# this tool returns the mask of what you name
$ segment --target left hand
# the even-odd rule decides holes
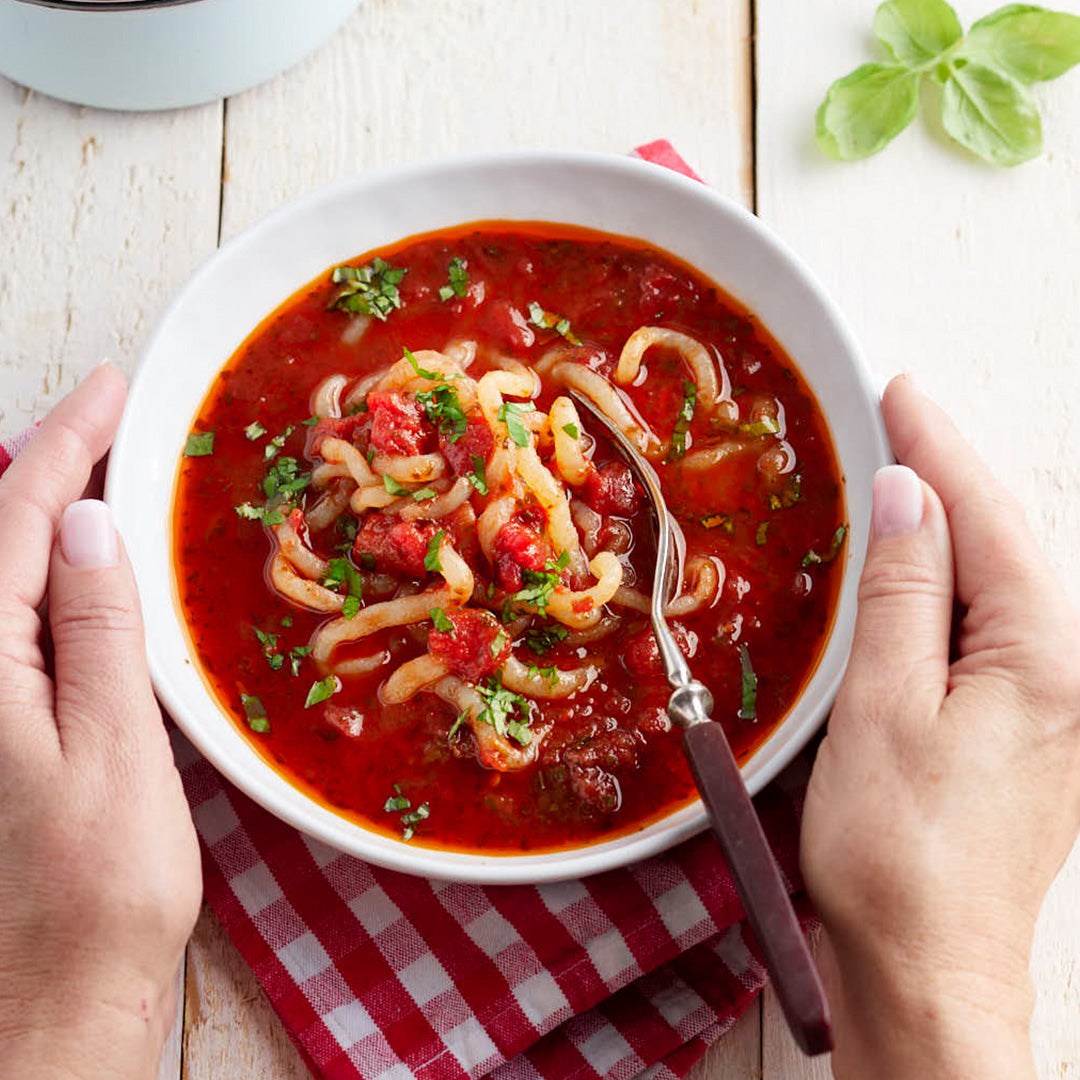
[[[78,502],[96,462],[106,454],[122,410],[126,386],[119,371],[102,365],[56,407],[0,482],[0,851],[0,1076],[143,1078],[153,1076],[174,1012],[174,977],[198,912],[202,879],[195,833],[147,671],[141,618],[134,577],[105,505],[95,500]],[[47,627],[40,613],[47,598]]]

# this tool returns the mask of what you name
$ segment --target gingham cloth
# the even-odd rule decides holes
[[[661,857],[584,880],[537,886],[483,887],[425,880],[371,866],[304,836],[267,813],[231,786],[174,729],[173,746],[202,847],[206,899],[256,976],[306,1062],[317,1076],[341,1080],[462,1080],[490,1075],[498,1080],[673,1080],[683,1076],[711,1043],[731,1027],[763,985],[763,970],[728,871],[711,834],[702,834]],[[808,766],[802,761],[756,800],[766,831],[791,888],[798,889],[798,819]],[[635,155],[695,176],[666,140],[638,148]],[[0,474],[33,432],[0,443]],[[802,897],[796,898],[805,926],[814,918]]]

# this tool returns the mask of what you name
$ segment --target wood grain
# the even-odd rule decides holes
[[[757,130],[758,213],[810,263],[850,320],[872,364],[883,375],[908,370],[948,410],[1025,507],[1035,532],[1075,603],[1080,595],[1080,447],[1076,434],[1080,386],[1080,79],[1074,74],[1034,89],[1043,114],[1046,151],[1041,158],[1011,170],[988,167],[948,141],[934,118],[934,94],[925,94],[916,123],[877,157],[855,164],[832,163],[813,144],[813,113],[830,82],[871,57],[871,7],[844,0],[821,0],[813,5],[757,4]],[[1032,1038],[1041,1078],[1078,1080],[1080,1066],[1080,848],[1060,875],[1044,907],[1031,962],[1038,995]],[[765,1002],[765,1076],[794,1080],[815,1074],[772,1057],[771,1006]],[[962,0],[955,5],[965,26],[995,5]],[[1055,7],[1080,13],[1076,0]]]
[[[129,371],[150,331],[174,293],[215,246],[219,196],[222,110],[220,104],[157,115],[110,113],[76,107],[27,91],[0,78],[0,386],[0,432],[15,432],[40,416],[91,367],[107,356]]]

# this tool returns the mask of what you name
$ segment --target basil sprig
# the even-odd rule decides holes
[[[1080,17],[1027,4],[1009,4],[975,22],[965,36],[955,10],[944,0],[889,0],[877,8],[873,32],[893,59],[890,63],[866,63],[832,84],[816,116],[818,143],[828,156],[851,161],[877,153],[909,124],[917,111],[920,85],[925,77],[940,85],[941,125],[952,138],[991,164],[1016,165],[1037,156],[1043,147],[1040,115],[1028,84],[1058,77],[1080,60]]]

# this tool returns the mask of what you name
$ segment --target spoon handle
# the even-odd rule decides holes
[[[724,733],[719,723],[705,722],[686,727],[683,737],[684,750],[719,842],[793,1036],[806,1055],[817,1055],[832,1049],[828,1007],[822,984],[777,866]]]

